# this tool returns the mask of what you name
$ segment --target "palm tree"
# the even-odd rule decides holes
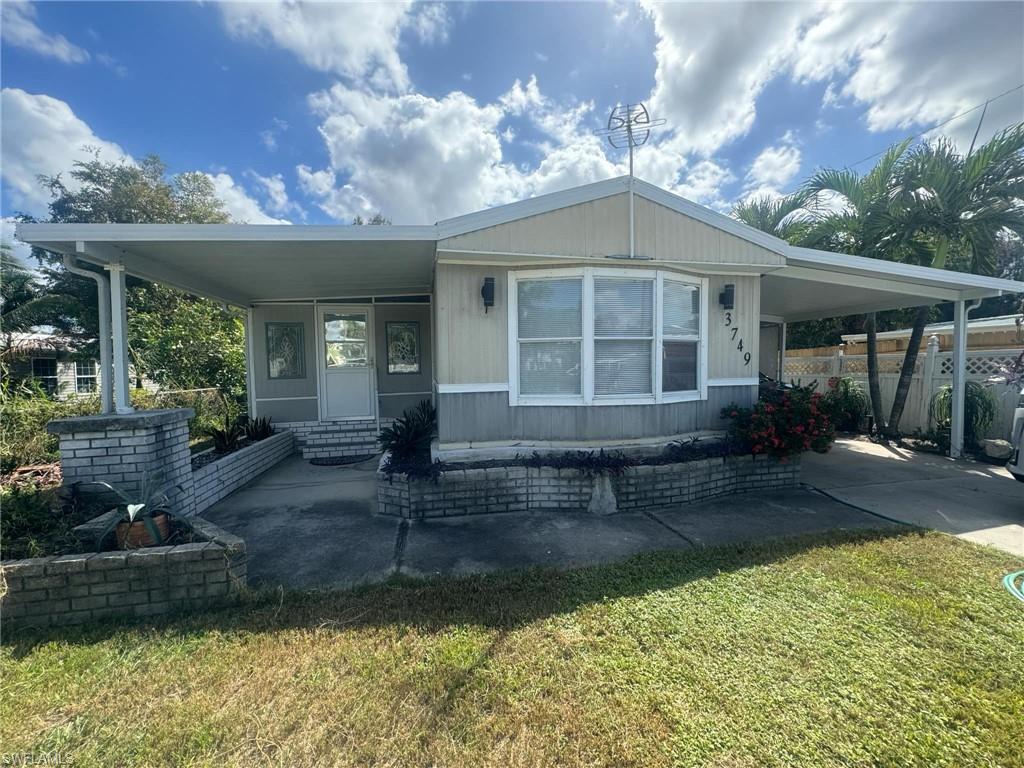
[[[805,209],[809,196],[805,191],[801,190],[789,195],[776,197],[763,195],[745,200],[736,204],[731,213],[733,217],[750,226],[795,244],[799,241],[805,232],[808,224],[808,215]]]
[[[817,171],[804,185],[803,192],[807,195],[813,218],[802,235],[800,244],[810,247],[862,256],[892,260],[898,259],[902,252],[919,246],[914,238],[902,236],[899,226],[899,210],[897,206],[903,186],[903,166],[910,142],[909,138],[887,150],[869,172],[862,175],[850,169],[825,169]],[[873,416],[879,432],[886,433],[886,424],[883,418],[877,360],[877,334],[875,313],[865,316],[867,346],[869,393]]]
[[[18,352],[12,343],[13,333],[27,332],[36,326],[52,323],[54,318],[66,314],[73,305],[73,298],[64,295],[49,293],[34,274],[16,259],[10,246],[5,243],[0,246],[0,329],[3,335],[2,357],[6,358]]]
[[[903,188],[895,213],[899,221],[899,237],[910,246],[904,254],[916,264],[945,269],[953,252],[962,255],[962,265],[975,274],[993,274],[996,266],[997,241],[1008,232],[1024,237],[1024,122],[1005,129],[975,151],[973,145],[966,155],[959,154],[952,143],[945,139],[919,145],[907,156],[903,171]],[[928,307],[917,311],[888,422],[889,433],[896,434],[907,398],[928,315]]]

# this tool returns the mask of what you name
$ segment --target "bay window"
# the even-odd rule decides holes
[[[510,336],[510,403],[526,405],[587,405],[649,403],[699,399],[705,391],[703,335],[706,315],[704,281],[664,271],[623,269],[579,268],[510,273],[512,303],[509,308]]]

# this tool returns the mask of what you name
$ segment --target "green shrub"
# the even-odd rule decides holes
[[[828,380],[828,390],[822,395],[821,406],[829,415],[835,427],[841,431],[854,432],[858,430],[860,421],[867,411],[869,403],[867,395],[856,380],[848,377],[833,377]]]
[[[223,454],[231,452],[237,448],[239,442],[243,436],[244,432],[242,425],[238,423],[237,419],[232,419],[229,415],[225,415],[222,427],[215,427],[208,430],[208,435],[212,438],[214,446],[214,452]]]
[[[244,425],[244,430],[245,436],[253,442],[257,442],[271,437],[276,432],[271,423],[271,417],[261,417],[256,419],[248,418]]]
[[[765,454],[781,459],[810,450],[821,453],[828,452],[835,437],[835,430],[828,413],[822,406],[822,394],[815,392],[813,386],[762,390],[760,399],[752,408],[744,408],[737,405],[726,406],[721,413],[722,417],[731,420],[729,436],[746,444],[753,454]]]
[[[965,444],[972,447],[976,446],[994,422],[998,414],[998,404],[995,397],[987,387],[977,381],[967,381],[965,390],[964,435]],[[950,434],[953,398],[951,386],[943,386],[935,393],[930,404],[930,415],[940,436]],[[939,445],[948,447],[948,438],[944,439],[940,437],[936,441]]]
[[[429,462],[431,441],[437,433],[436,410],[429,400],[423,400],[415,408],[406,410],[401,417],[397,418],[392,425],[382,429],[378,437],[378,442],[384,450],[390,454],[390,460],[395,464],[402,464],[412,462]]]
[[[76,487],[64,488],[52,485],[46,486],[31,480],[0,487],[0,503],[4,511],[0,519],[0,555],[6,560],[64,554],[82,550],[82,545],[72,529],[104,511],[95,501],[86,502],[78,493]]]

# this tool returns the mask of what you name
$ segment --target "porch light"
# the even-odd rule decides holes
[[[483,300],[486,315],[489,308],[494,306],[495,288],[495,277],[485,277],[483,283],[480,293]]]
[[[723,289],[719,296],[719,302],[723,309],[730,310],[734,309],[735,284],[729,284],[723,285]]]

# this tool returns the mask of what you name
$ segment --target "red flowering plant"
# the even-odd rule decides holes
[[[816,392],[813,386],[762,390],[760,398],[753,408],[746,408],[735,405],[726,406],[722,411],[722,417],[730,420],[730,436],[746,444],[754,455],[765,454],[782,460],[808,450],[825,454],[830,448],[835,436],[835,430],[831,417],[822,403],[822,395]]]

